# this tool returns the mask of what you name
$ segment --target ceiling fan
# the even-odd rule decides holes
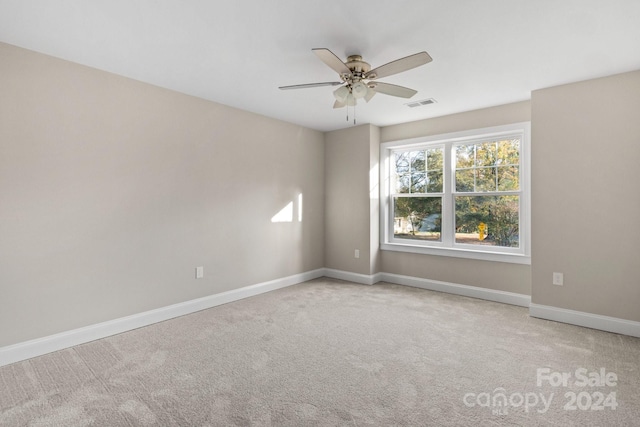
[[[315,48],[311,50],[328,66],[338,73],[341,81],[303,84],[278,87],[283,90],[308,88],[324,86],[341,86],[333,92],[335,99],[334,108],[341,108],[347,106],[355,106],[358,99],[364,99],[367,103],[377,93],[406,98],[412,97],[417,91],[409,88],[377,81],[377,79],[406,71],[431,62],[433,58],[425,51],[396,60],[372,69],[369,63],[363,61],[361,55],[350,55],[345,63],[327,48]]]

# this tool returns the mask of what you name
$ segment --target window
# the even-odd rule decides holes
[[[513,125],[404,141],[399,141],[382,144],[381,159],[382,200],[381,233],[383,250],[395,250],[521,263],[529,263],[529,179],[528,156],[529,122]]]

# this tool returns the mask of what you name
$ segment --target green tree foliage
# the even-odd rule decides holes
[[[489,141],[477,144],[465,144],[456,146],[455,150],[456,160],[456,192],[463,193],[502,192],[519,190],[519,155],[520,141],[516,139]],[[483,223],[487,225],[489,243],[500,246],[518,246],[519,228],[519,205],[518,196],[509,195],[501,196],[456,196],[456,232],[463,233],[476,233],[479,225]]]
[[[511,247],[519,245],[519,196],[507,193],[520,190],[519,173],[520,142],[517,138],[456,145],[454,149],[455,161],[455,193],[462,193],[455,196],[456,223],[455,228],[456,233],[476,234],[479,226],[483,222],[487,227],[488,235],[483,244]],[[441,232],[442,194],[444,190],[444,147],[430,147],[425,149],[401,152],[395,154],[394,216],[410,223],[411,238],[421,238],[415,234],[422,231]],[[507,192],[503,195],[495,195],[502,192]]]
[[[456,232],[463,233],[476,233],[481,222],[486,224],[488,232],[488,241],[495,246],[515,247],[519,246],[519,196],[456,196]]]
[[[394,199],[394,205],[395,216],[404,218],[411,223],[411,232],[412,236],[416,236],[416,232],[422,228],[426,231],[435,232],[441,232],[441,221],[442,201],[441,197],[398,197]],[[425,224],[425,221],[434,214],[439,215],[434,219],[432,224]]]
[[[456,192],[489,192],[519,190],[519,140],[503,140],[473,144],[458,145],[455,149],[456,159]]]
[[[442,193],[443,189],[443,161],[444,153],[442,147],[434,147],[426,149],[397,153],[395,159],[396,184],[395,193],[417,194]],[[438,219],[429,227],[429,231],[435,231],[440,232],[440,219],[442,208],[442,201],[440,196],[426,197],[406,197],[398,196],[394,198],[394,216],[404,218],[410,222],[412,236],[425,225],[425,220],[434,214],[438,214]]]

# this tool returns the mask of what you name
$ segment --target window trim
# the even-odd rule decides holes
[[[530,146],[531,142],[531,130],[530,122],[521,122],[511,124],[415,138],[385,142],[380,145],[380,240],[381,250],[416,253],[472,259],[524,264],[531,264],[530,234],[531,226]],[[391,170],[390,160],[392,151],[400,149],[411,149],[426,145],[434,145],[441,144],[445,146],[445,151],[457,143],[465,142],[470,143],[482,140],[493,139],[518,133],[521,138],[520,159],[521,188],[520,207],[520,248],[516,249],[499,247],[489,249],[485,246],[479,247],[458,244],[454,246],[452,242],[446,241],[444,237],[442,242],[434,243],[422,243],[393,238],[393,230],[394,218],[390,217],[392,199],[390,174]],[[444,197],[454,197],[452,186],[455,167],[445,161],[444,174]],[[449,209],[445,210],[443,200],[443,227],[450,226],[453,219],[453,207],[448,203]],[[484,193],[474,193],[474,195],[484,195]]]

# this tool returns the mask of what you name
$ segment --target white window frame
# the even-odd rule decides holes
[[[530,247],[531,200],[530,183],[530,121],[506,125],[389,142],[381,144],[380,161],[380,237],[382,250],[396,251],[503,262],[523,264],[531,264]],[[517,136],[520,140],[520,181],[519,248],[457,244],[453,235],[454,207],[453,209],[455,193],[452,188],[455,171],[455,158],[452,154],[453,145],[463,143],[476,143],[508,136]],[[391,174],[392,170],[391,160],[393,151],[407,149],[419,149],[436,145],[445,145],[444,166],[444,184],[441,241],[437,242],[394,238],[394,218],[392,212]],[[498,192],[489,192],[485,193],[475,193],[472,195],[492,195],[503,194]],[[445,233],[445,226],[449,231]]]

